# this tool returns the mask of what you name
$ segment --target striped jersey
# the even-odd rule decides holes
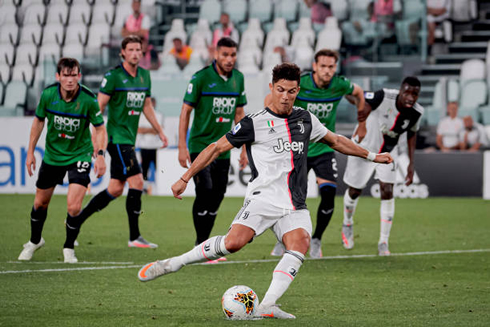
[[[107,130],[109,141],[115,144],[124,144],[135,145],[140,116],[141,116],[146,98],[151,96],[151,80],[149,71],[138,66],[135,78],[127,72],[122,64],[116,67],[105,74],[99,91],[111,97],[108,104],[108,115]]]
[[[375,92],[365,92],[365,101],[371,106],[372,110],[366,121],[366,126],[367,132],[365,138],[361,141],[360,145],[369,150],[377,153],[386,152],[390,152],[397,146],[400,135],[408,131],[417,132],[419,129],[424,108],[416,102],[412,108],[397,108],[396,106],[399,90],[393,89],[382,89]]]
[[[268,108],[256,113],[244,117],[226,136],[228,140],[233,146],[238,148],[245,144],[252,173],[247,189],[246,198],[255,197],[277,207],[292,210],[306,209],[305,201],[307,193],[307,159],[309,142],[317,142],[327,134],[328,130],[313,114],[298,107],[293,107],[292,113],[286,116],[276,114]]]

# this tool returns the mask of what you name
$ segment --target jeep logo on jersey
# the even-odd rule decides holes
[[[80,127],[80,119],[76,118],[63,117],[54,115],[54,126],[57,130],[69,132],[73,132],[77,131]]]
[[[227,115],[232,114],[235,107],[236,102],[236,98],[224,97],[214,97],[213,100],[213,106],[212,110],[213,114],[220,115]]]
[[[126,107],[131,108],[140,108],[143,106],[145,99],[145,92],[128,92],[127,94],[127,98]]]
[[[285,151],[289,151],[298,152],[299,154],[303,153],[304,147],[304,142],[297,142],[295,141],[291,142],[287,141],[283,141],[283,139],[278,139],[278,145],[273,147],[273,149],[276,153],[280,153]]]
[[[319,119],[328,117],[333,108],[333,103],[308,103],[307,108],[308,111],[315,115]]]

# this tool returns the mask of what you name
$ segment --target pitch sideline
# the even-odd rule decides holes
[[[16,274],[27,273],[50,272],[66,272],[75,271],[98,270],[116,269],[139,268],[143,265],[139,264],[132,264],[112,262],[106,262],[112,264],[116,264],[116,265],[109,266],[69,268],[47,269],[10,270],[6,271],[0,271],[0,274]],[[471,249],[469,250],[454,250],[436,251],[418,252],[396,253],[392,253],[391,256],[415,256],[428,255],[451,254],[490,252],[490,249]],[[347,259],[372,258],[377,257],[379,255],[371,254],[367,254],[365,255],[350,255],[328,256],[322,258],[314,259],[308,258],[308,260],[324,260]],[[237,261],[225,261],[218,263],[218,265],[250,263],[263,263],[280,261],[278,258],[276,259],[247,260]],[[105,264],[102,262],[80,262],[77,264]],[[17,261],[9,261],[5,263],[22,263]],[[194,265],[210,265],[206,263],[198,263]],[[48,261],[43,264],[50,264]]]

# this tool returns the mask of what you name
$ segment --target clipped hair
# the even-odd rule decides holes
[[[228,37],[223,37],[218,41],[217,46],[218,50],[221,47],[238,48],[238,46],[236,42],[230,38]]]
[[[337,63],[339,58],[339,54],[337,51],[329,49],[321,49],[316,53],[314,58],[316,63],[317,61],[318,63],[318,59],[323,56],[329,57],[333,57],[334,58],[336,63]]]
[[[66,69],[67,69],[70,74],[76,67],[78,69],[78,73],[81,73],[81,70],[80,65],[77,59],[73,58],[62,58],[58,61],[57,66],[57,73],[59,74]]]
[[[297,81],[298,85],[300,84],[301,71],[299,67],[295,64],[294,63],[284,62],[286,63],[279,64],[274,67],[272,71],[272,83],[274,84],[280,80]]]
[[[140,37],[136,35],[130,35],[126,37],[122,40],[121,47],[122,49],[126,49],[126,46],[130,43],[139,43],[142,47],[142,42],[143,44],[141,37]]]
[[[417,77],[413,76],[408,76],[403,80],[402,84],[407,84],[414,87],[421,87],[421,83],[419,79]]]

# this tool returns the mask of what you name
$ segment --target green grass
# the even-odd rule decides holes
[[[285,310],[298,316],[295,321],[274,321],[232,322],[224,319],[220,301],[222,293],[233,285],[244,284],[253,288],[261,298],[265,294],[277,261],[188,266],[176,273],[146,284],[139,282],[136,276],[139,266],[151,261],[179,254],[190,249],[195,241],[191,213],[192,198],[186,198],[182,201],[161,197],[144,197],[140,227],[145,238],[160,244],[158,249],[127,249],[128,228],[123,197],[117,200],[102,212],[91,217],[83,227],[76,252],[79,260],[94,263],[62,264],[62,249],[65,234],[63,222],[66,215],[66,196],[53,197],[43,235],[47,245],[35,254],[32,262],[21,263],[16,260],[30,233],[29,215],[34,195],[1,195],[0,272],[0,326],[263,326],[490,326],[490,252],[430,254],[408,256],[335,258],[326,260],[307,260],[289,289],[279,301]],[[424,200],[400,199],[396,201],[396,212],[390,242],[391,253],[484,249],[490,249],[490,202],[479,199],[433,199]],[[379,231],[379,199],[362,198],[358,206],[355,221],[356,247],[350,251],[343,250],[340,240],[342,198],[338,197],[334,217],[323,238],[323,252],[325,256],[376,254]],[[272,259],[269,254],[275,242],[272,232],[267,232],[238,253],[228,256],[229,261]],[[225,234],[232,219],[242,204],[242,199],[226,198],[220,210],[212,235]],[[62,269],[117,266],[100,262],[133,262],[115,269],[58,271]],[[315,217],[318,199],[307,202]],[[33,272],[7,273],[3,272],[26,270]],[[56,270],[47,272],[36,271],[46,269]]]

